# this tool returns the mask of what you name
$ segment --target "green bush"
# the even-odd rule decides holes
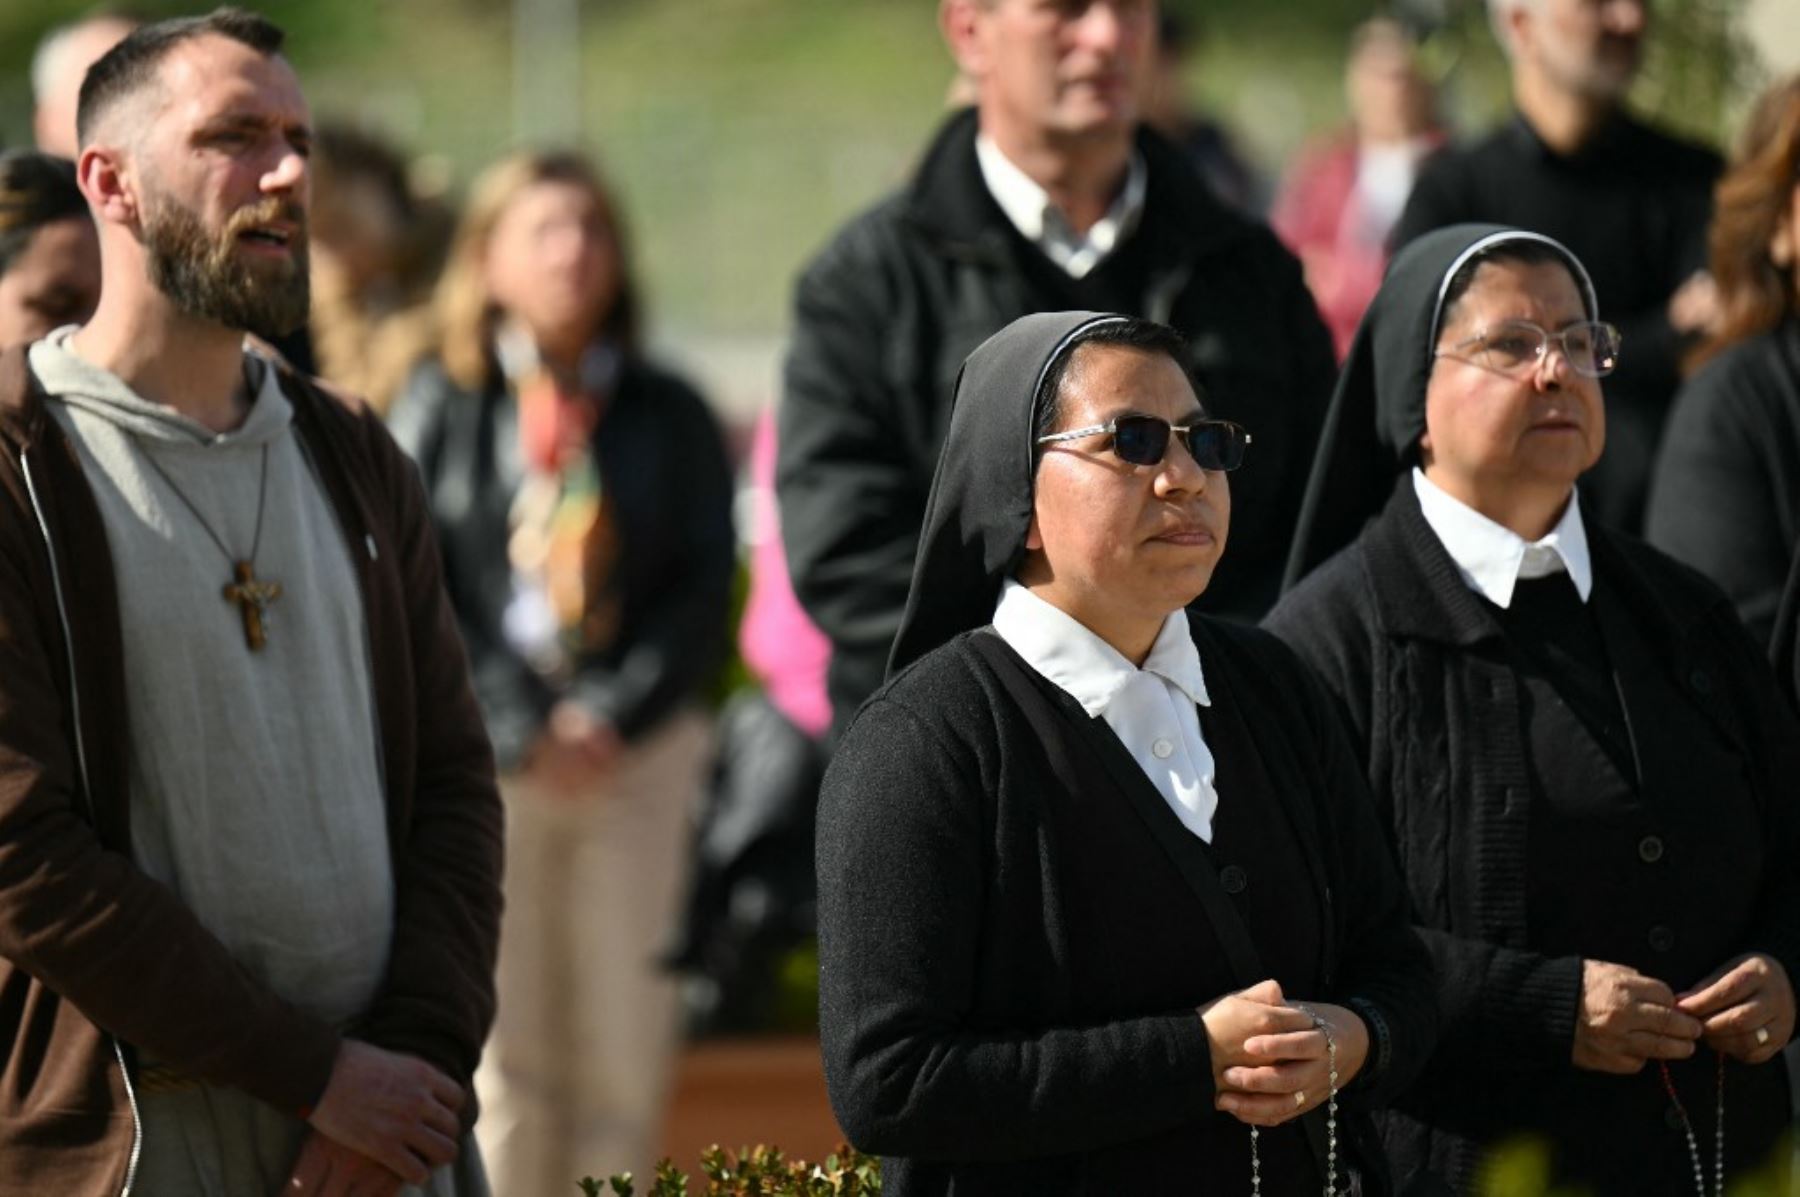
[[[706,1187],[690,1190],[689,1177],[666,1158],[658,1163],[651,1187],[643,1197],[880,1197],[881,1185],[878,1161],[843,1145],[820,1165],[787,1159],[779,1148],[760,1145],[732,1154],[715,1145],[701,1155],[701,1171]],[[590,1177],[578,1182],[584,1197],[604,1197],[609,1188],[616,1197],[636,1197],[635,1179],[627,1172],[603,1182]]]

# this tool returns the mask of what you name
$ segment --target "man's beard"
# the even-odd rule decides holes
[[[161,201],[146,205],[142,233],[152,283],[186,314],[271,340],[288,335],[304,325],[309,311],[309,274],[305,211],[292,201],[272,198],[235,212],[218,235],[210,234],[195,214],[175,202]],[[261,261],[239,251],[239,234],[247,228],[278,220],[295,227],[287,260]]]

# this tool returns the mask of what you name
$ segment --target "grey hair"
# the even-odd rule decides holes
[[[67,52],[71,37],[94,18],[86,18],[55,27],[40,40],[33,54],[30,65],[30,78],[34,101],[41,103],[63,64],[62,57]]]
[[[41,104],[66,65],[66,56],[76,35],[93,26],[111,24],[131,29],[143,24],[143,18],[133,9],[108,6],[88,11],[82,16],[51,28],[39,40],[30,62],[29,75],[34,102]]]
[[[1495,38],[1503,52],[1509,60],[1513,57],[1514,50],[1507,24],[1511,13],[1519,9],[1537,7],[1538,0],[1487,0],[1487,10],[1491,29]]]

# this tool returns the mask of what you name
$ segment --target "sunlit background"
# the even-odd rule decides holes
[[[771,397],[795,270],[846,216],[900,182],[941,112],[952,71],[928,0],[273,0],[252,5],[282,23],[317,116],[341,118],[392,139],[414,156],[417,183],[453,197],[480,166],[515,144],[572,143],[597,155],[624,197],[648,297],[654,346],[699,379],[729,415],[740,418]],[[1346,34],[1378,7],[1358,0],[1172,0],[1167,6],[1193,22],[1199,39],[1184,77],[1191,100],[1230,128],[1271,184],[1299,145],[1341,120],[1341,60]],[[1792,0],[1660,0],[1654,4],[1652,55],[1634,98],[1639,109],[1691,134],[1724,145],[1745,102],[1775,72],[1800,68],[1800,4]],[[1454,132],[1478,132],[1506,108],[1504,71],[1479,0],[1408,0],[1395,8],[1431,33],[1426,55],[1444,82],[1444,110]],[[0,0],[0,141],[26,142],[30,107],[26,65],[40,33],[93,7],[78,0]],[[128,10],[152,17],[196,11],[195,5],[144,0]]]

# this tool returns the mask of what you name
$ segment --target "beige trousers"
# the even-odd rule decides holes
[[[645,1192],[657,1150],[678,1034],[677,985],[653,963],[674,919],[685,873],[691,815],[710,759],[710,727],[700,715],[683,712],[628,751],[601,788],[580,798],[544,793],[518,777],[501,779],[506,808],[506,904],[499,955],[497,1019],[475,1082],[482,1107],[477,1133],[495,1197],[554,1197],[575,1192],[579,1178],[633,1170]]]

